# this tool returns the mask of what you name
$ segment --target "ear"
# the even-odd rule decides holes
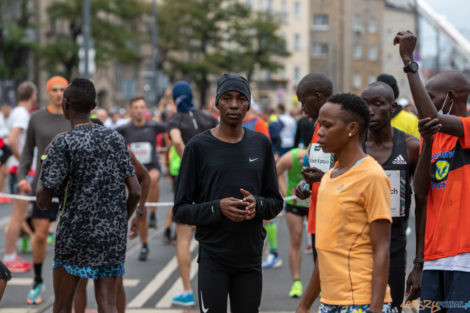
[[[90,111],[96,108],[96,102],[94,102],[90,109]]]
[[[360,134],[360,124],[358,122],[354,121],[352,122],[350,122],[346,127],[348,135],[350,133],[351,133],[351,137],[353,137]]]
[[[398,107],[398,105],[396,101],[393,101],[391,105],[391,113],[393,113]]]

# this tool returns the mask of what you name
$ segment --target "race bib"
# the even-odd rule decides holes
[[[398,170],[385,170],[385,172],[390,181],[391,187],[391,213],[392,217],[401,217],[405,216],[405,212],[404,208],[402,211],[401,198],[401,190],[400,171]]]
[[[134,153],[138,161],[143,164],[150,164],[152,160],[152,147],[151,143],[147,142],[135,142],[130,144],[130,148],[133,153]]]
[[[311,143],[308,152],[308,156],[309,166],[311,167],[315,167],[319,169],[325,173],[329,171],[334,165],[334,161],[333,154],[329,153],[324,153],[322,149],[319,144],[315,143]]]

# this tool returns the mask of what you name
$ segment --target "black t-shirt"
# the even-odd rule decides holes
[[[295,138],[295,142],[294,144],[297,148],[299,145],[301,139],[305,147],[306,147],[311,143],[311,139],[313,135],[315,128],[315,124],[311,122],[309,118],[307,117],[303,117],[298,121],[297,125],[297,129]]]
[[[168,121],[167,126],[167,131],[169,132],[173,129],[179,129],[181,132],[183,141],[186,146],[192,137],[206,130],[216,127],[218,123],[217,119],[200,111],[198,109],[184,112],[179,112],[173,116],[171,120]]]
[[[175,197],[175,205],[173,212],[175,221],[184,224],[197,225],[196,238],[199,242],[201,248],[215,260],[230,267],[243,268],[255,267],[261,265],[262,248],[266,232],[263,227],[263,220],[269,220],[275,217],[282,209],[283,200],[279,193],[274,159],[269,139],[263,134],[244,129],[244,137],[239,143],[227,143],[219,140],[208,130],[192,138],[184,150]],[[245,189],[255,196],[257,202],[256,215],[254,219],[237,223],[230,220],[220,213],[220,200],[227,197],[243,198],[239,188]]]
[[[116,129],[124,138],[129,148],[135,155],[138,161],[144,165],[158,167],[158,158],[156,152],[157,141],[156,136],[165,131],[165,124],[163,123],[147,120],[145,125],[139,127],[134,125],[132,121]]]

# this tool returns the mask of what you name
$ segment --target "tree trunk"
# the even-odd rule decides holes
[[[209,87],[208,74],[209,73],[203,73],[201,74],[200,91],[200,108],[203,109],[207,107],[207,95]]]

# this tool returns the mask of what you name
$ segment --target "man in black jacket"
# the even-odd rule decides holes
[[[218,79],[217,86],[216,105],[220,112],[220,124],[212,130],[208,130],[192,138],[184,150],[175,197],[174,218],[177,222],[196,226],[196,238],[199,242],[199,273],[198,277],[199,293],[199,304],[201,312],[227,312],[227,295],[230,295],[231,311],[235,313],[245,313],[258,312],[261,299],[262,280],[261,261],[264,238],[263,220],[271,220],[282,210],[282,200],[278,187],[274,159],[269,139],[265,136],[242,127],[242,121],[250,106],[250,92],[248,80],[237,74],[224,74]]]

